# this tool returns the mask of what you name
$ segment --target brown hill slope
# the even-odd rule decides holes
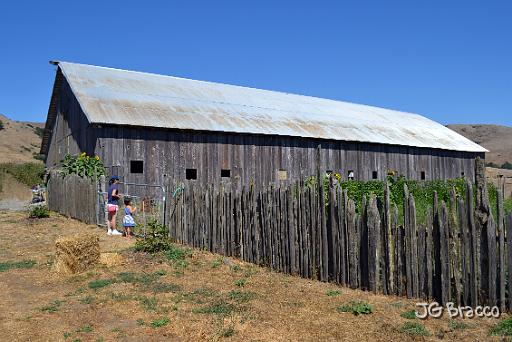
[[[490,152],[486,154],[486,161],[494,163],[500,166],[506,162],[512,162],[512,127],[501,126],[497,125],[483,125],[453,124],[451,125],[447,125],[447,127],[488,149]]]
[[[44,123],[22,122],[11,120],[5,116],[0,114],[0,120],[3,124],[3,129],[0,130],[0,163],[9,162],[21,163],[22,162],[34,162],[37,160],[33,157],[39,153],[41,142],[41,138],[38,134],[38,130],[40,130],[44,127]]]

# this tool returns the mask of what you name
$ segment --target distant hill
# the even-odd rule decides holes
[[[512,162],[512,127],[496,125],[486,125],[452,124],[446,126],[449,128],[464,136],[489,150],[490,152],[486,154],[486,162],[491,162],[500,166],[506,162]]]
[[[21,122],[12,120],[1,114],[0,115],[0,120],[3,124],[3,129],[0,129],[0,163],[9,162],[21,163],[24,162],[34,162],[38,161],[33,157],[38,155],[40,150],[42,129],[44,128],[44,123],[30,122]]]

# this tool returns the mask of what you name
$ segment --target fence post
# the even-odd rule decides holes
[[[440,243],[441,279],[441,299],[443,305],[450,301],[451,293],[450,261],[449,246],[449,233],[448,214],[446,204],[443,200],[441,203],[441,212],[438,216],[439,223]]]
[[[419,290],[418,267],[418,256],[417,229],[416,208],[415,201],[413,195],[409,193],[409,206],[408,204],[409,212],[410,246],[411,250],[409,251],[411,258],[408,262],[410,265],[409,267],[411,268],[412,292],[413,297],[419,297]]]
[[[485,176],[485,166],[483,160],[478,157],[475,160],[475,166],[476,206],[475,210],[476,222],[476,229],[478,236],[479,253],[476,253],[480,256],[479,268],[477,272],[477,276],[479,280],[479,287],[480,293],[486,297],[485,300],[489,299],[489,271],[487,267],[488,265],[489,254],[488,247],[488,234],[487,234],[490,209],[487,184]]]
[[[348,199],[345,211],[347,219],[347,229],[349,253],[348,254],[348,281],[351,288],[356,288],[360,286],[359,267],[360,261],[359,257],[360,245],[360,236],[357,228],[358,228],[356,217],[356,213],[355,204],[352,199]],[[344,196],[346,198],[346,190]]]
[[[508,217],[506,230],[507,234],[507,258],[509,279],[508,282],[508,291],[509,295],[508,302],[508,308],[509,312],[512,312],[512,282],[510,278],[510,275],[512,275],[512,213],[510,213]]]
[[[460,248],[461,270],[462,294],[462,305],[470,305],[471,279],[470,281],[471,273],[471,239],[467,220],[466,205],[463,199],[458,199],[458,218],[460,230]]]
[[[432,209],[430,206],[427,211],[426,222],[426,243],[425,241],[426,248],[426,278],[427,276],[426,285],[427,289],[426,294],[426,298],[430,299],[434,298],[434,294],[433,287],[434,284],[433,279],[433,260],[434,256],[433,249],[433,214]]]
[[[505,299],[506,273],[505,270],[505,232],[504,227],[505,223],[504,210],[504,202],[503,189],[500,187],[498,187],[497,198],[497,232],[499,237],[498,242],[498,253],[499,275],[499,289],[498,287],[500,308],[502,312],[506,310]]]
[[[403,202],[404,224],[405,250],[405,257],[406,279],[406,290],[408,299],[413,297],[413,291],[412,268],[412,251],[411,232],[412,230],[410,226],[410,214],[411,212],[409,206],[410,205],[409,198],[409,192],[407,184],[404,184],[404,193]]]
[[[395,293],[395,283],[394,279],[395,269],[394,257],[395,253],[395,244],[392,226],[391,217],[390,195],[390,191],[388,182],[386,182],[384,190],[383,217],[384,233],[385,231],[384,239],[385,243],[384,258],[386,267],[387,281],[387,293],[391,294]]]
[[[450,197],[449,220],[448,219],[449,227],[450,247],[451,269],[452,274],[451,275],[455,289],[454,293],[456,302],[460,303],[462,299],[461,263],[461,245],[460,238],[461,234],[460,223],[457,217],[457,205],[455,188],[453,186],[450,190]]]
[[[381,246],[380,240],[381,224],[380,214],[377,207],[377,203],[375,195],[371,193],[367,208],[368,245],[368,250],[369,254],[368,263],[368,277],[369,289],[375,293],[381,291],[381,280],[380,278],[381,274],[380,270]]]

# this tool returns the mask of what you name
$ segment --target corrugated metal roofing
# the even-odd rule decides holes
[[[410,146],[473,152],[487,152],[484,148],[440,124],[419,115],[363,105],[299,95],[152,74],[79,64],[60,62],[59,66],[70,85],[90,123],[141,126],[194,130],[292,136]]]

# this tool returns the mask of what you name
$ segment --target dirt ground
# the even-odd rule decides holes
[[[499,320],[483,318],[463,320],[466,325],[456,324],[448,318],[421,320],[404,318],[400,315],[414,308],[415,301],[389,296],[383,296],[276,273],[268,269],[201,251],[190,249],[183,260],[174,261],[133,252],[133,242],[121,237],[108,237],[100,229],[54,214],[49,219],[29,220],[24,212],[0,211],[0,265],[10,262],[35,261],[34,267],[4,269],[0,268],[0,336],[3,341],[194,341],[202,340],[261,341],[394,341],[414,340],[485,341],[492,340],[487,331]],[[63,276],[53,271],[54,243],[57,237],[78,232],[93,232],[99,234],[102,253],[107,253],[109,262],[79,275]],[[337,308],[350,301],[365,301],[373,307],[373,313],[357,315],[339,312]],[[411,335],[400,330],[406,322],[421,323],[431,336]]]

